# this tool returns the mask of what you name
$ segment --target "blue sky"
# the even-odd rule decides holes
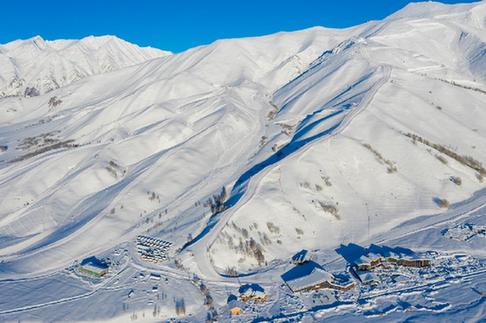
[[[24,0],[20,1],[2,1],[0,12],[0,44],[19,38],[29,38],[38,34],[46,39],[71,38],[80,38],[90,35],[115,35],[128,41],[145,46],[151,46],[178,52],[195,46],[209,43],[217,39],[263,35],[281,31],[297,30],[318,25],[329,27],[347,27],[375,19],[381,19],[412,1],[400,0],[285,0],[278,1],[272,0],[212,0],[140,0],[136,1],[120,0]],[[472,0],[443,0],[443,3],[476,2]]]

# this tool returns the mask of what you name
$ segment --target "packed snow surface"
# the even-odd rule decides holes
[[[178,316],[181,320],[229,319],[227,300],[243,284],[261,284],[267,301],[243,305],[241,321],[290,320],[361,320],[364,315],[370,319],[427,320],[435,314],[449,320],[484,319],[486,284],[486,241],[484,237],[486,198],[486,3],[451,5],[430,2],[411,4],[386,19],[346,29],[315,28],[254,38],[228,39],[175,54],[151,48],[142,48],[111,36],[49,41],[36,37],[0,45],[0,320],[162,320]],[[346,246],[366,246],[373,243],[412,249],[435,259],[429,269],[388,268],[369,274],[380,282],[377,286],[359,284],[347,292],[327,291],[293,294],[279,277],[293,266],[288,260],[302,249],[312,251],[313,260],[336,277],[353,280],[346,261],[337,251]],[[111,267],[104,277],[80,276],[78,265],[91,255],[105,260]],[[150,244],[143,246],[146,254],[164,253],[165,262],[151,262],[139,256],[137,239],[141,235],[169,242],[162,252]]]

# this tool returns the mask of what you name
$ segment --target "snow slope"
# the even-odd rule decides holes
[[[81,254],[113,244],[157,225],[168,232],[183,225],[185,234],[175,238],[181,244],[189,233],[196,232],[204,223],[208,208],[202,205],[194,206],[197,201],[203,202],[246,168],[245,159],[250,161],[259,148],[258,143],[264,131],[266,116],[273,107],[269,104],[271,92],[296,75],[318,55],[322,47],[332,47],[339,43],[348,32],[318,29],[282,34],[255,39],[221,41],[180,54],[162,58],[114,72],[83,79],[46,95],[27,99],[5,98],[3,106],[2,144],[10,148],[2,154],[2,193],[5,197],[1,204],[3,241],[2,255],[19,257],[37,268],[43,267],[42,261],[53,267],[70,261],[73,256],[58,256],[68,250]],[[228,54],[242,62],[237,69],[230,63],[221,63]],[[56,106],[49,105],[49,100],[54,96],[63,102]],[[110,233],[99,239],[92,239],[106,231],[106,225],[111,227]],[[34,262],[32,254],[46,253]],[[20,271],[34,270],[25,263]],[[33,219],[39,224],[24,226]],[[57,144],[63,149],[50,149]]]
[[[277,270],[292,255],[303,248],[327,254],[341,244],[371,242],[403,231],[396,229],[424,218],[437,219],[439,215],[457,214],[443,206],[466,200],[485,187],[486,141],[486,2],[453,6],[430,2],[410,5],[386,19],[342,30],[317,27],[296,32],[284,32],[264,37],[222,40],[172,56],[160,51],[142,49],[113,38],[90,38],[79,41],[16,41],[0,47],[4,74],[0,78],[7,85],[15,74],[26,80],[6,90],[0,108],[0,279],[28,278],[42,274],[54,275],[77,259],[109,251],[143,233],[174,242],[176,256],[187,270],[215,283],[236,283],[224,274],[256,275]],[[53,58],[50,65],[36,66],[38,52]],[[40,96],[23,96],[26,86],[40,89]],[[10,65],[8,57],[15,55],[22,65]],[[82,71],[79,77],[71,77],[73,71]],[[83,50],[100,47],[96,52]]]
[[[46,93],[88,76],[108,72],[139,63],[155,58],[170,55],[170,52],[148,47],[142,48],[124,41],[114,36],[107,36],[97,37],[91,36],[78,40],[63,40],[47,41],[38,35],[30,39],[13,41],[0,46],[0,97],[13,96],[33,96]]]
[[[244,270],[259,263],[251,258],[244,246],[250,237],[259,243],[267,261],[295,252],[303,246],[309,249],[334,247],[339,242],[359,241],[421,214],[438,212],[437,198],[444,198],[451,202],[459,202],[484,186],[482,177],[473,169],[447,157],[429,146],[412,142],[406,134],[418,134],[431,142],[449,147],[461,155],[470,156],[483,163],[486,157],[484,147],[485,129],[480,120],[486,119],[483,69],[474,68],[486,61],[486,55],[478,53],[471,59],[471,47],[480,48],[485,45],[479,39],[484,37],[485,24],[475,24],[485,20],[485,4],[450,7],[434,3],[408,6],[403,11],[371,26],[320,57],[309,70],[274,93],[273,101],[279,109],[273,122],[284,126],[290,134],[277,137],[272,142],[282,147],[283,160],[269,158],[255,171],[239,202],[224,215],[231,218],[231,224],[224,228],[211,249],[214,262],[222,271],[227,265],[228,251],[239,254],[238,267]],[[474,45],[463,48],[465,29],[471,38],[477,37]],[[451,176],[462,178],[461,185],[453,184]],[[450,83],[456,82],[471,87],[467,89]]]

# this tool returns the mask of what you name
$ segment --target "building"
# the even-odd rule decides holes
[[[330,273],[319,267],[315,267],[311,272],[307,274],[293,279],[287,280],[285,282],[290,289],[294,292],[305,292],[322,289],[324,288],[345,291],[350,289],[354,287],[354,283],[350,283],[342,285],[336,282],[335,277]]]
[[[375,286],[380,284],[381,281],[376,273],[371,271],[357,271],[356,274],[361,282],[362,284]]]
[[[268,300],[268,296],[264,291],[260,290],[255,290],[252,297],[252,300],[262,302],[264,302]]]
[[[431,265],[431,261],[428,259],[421,258],[416,256],[414,257],[409,257],[401,259],[399,259],[397,263],[399,266],[410,267],[415,267],[419,268],[424,267],[428,267]]]
[[[306,250],[301,250],[301,251],[297,253],[293,256],[291,260],[294,265],[300,265],[305,263],[308,261],[309,261],[308,251]]]
[[[228,309],[231,316],[233,316],[240,315],[242,312],[245,304],[237,300],[233,300],[228,303]]]
[[[264,302],[268,300],[268,295],[267,295],[262,287],[256,284],[248,284],[241,287],[240,288],[240,300],[245,301],[243,302],[251,301]]]
[[[108,271],[108,267],[102,267],[95,265],[89,264],[87,264],[79,267],[80,271],[89,275],[100,277],[104,276]]]
[[[242,310],[241,309],[240,307],[231,307],[229,311],[231,316],[240,315]]]
[[[427,267],[431,265],[431,261],[428,259],[420,257],[414,253],[408,254],[398,253],[391,251],[387,250],[383,250],[379,253],[369,253],[361,256],[354,261],[354,266],[360,271],[369,271],[374,269],[378,267],[382,267],[386,268],[388,264],[393,264],[398,266],[411,267]]]
[[[367,271],[383,265],[385,261],[385,259],[382,255],[373,253],[369,253],[366,255],[362,255],[354,261],[354,265],[356,266],[358,270],[363,271]]]
[[[101,277],[107,274],[108,272],[109,267],[107,264],[93,256],[94,257],[87,258],[82,261],[80,265],[79,270],[81,273],[96,277]]]

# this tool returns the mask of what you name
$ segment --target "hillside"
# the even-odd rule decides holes
[[[260,37],[222,40],[177,54],[135,46],[112,36],[47,42],[39,37],[0,45],[0,277],[3,281],[56,275],[87,256],[108,254],[126,247],[127,275],[138,270],[157,270],[171,277],[171,286],[192,295],[185,275],[196,274],[217,289],[217,304],[224,298],[223,286],[238,285],[233,275],[257,280],[271,288],[292,255],[305,248],[336,267],[334,250],[343,245],[393,242],[418,251],[461,251],[482,259],[482,249],[444,243],[437,228],[429,237],[410,236],[413,232],[441,226],[483,207],[486,178],[486,2],[453,6],[430,2],[410,5],[387,18],[346,29],[315,28]],[[133,241],[140,233],[174,243],[170,263],[159,266],[145,265],[135,256]],[[112,314],[102,310],[77,316],[66,311],[56,314],[59,320],[108,318]],[[88,291],[81,293],[83,302],[96,302]],[[190,313],[200,313],[198,293]],[[128,276],[120,279],[126,288],[133,288]],[[9,318],[18,318],[9,310],[2,308]],[[265,309],[264,314],[271,318],[275,310]],[[136,308],[144,308],[145,298]]]

